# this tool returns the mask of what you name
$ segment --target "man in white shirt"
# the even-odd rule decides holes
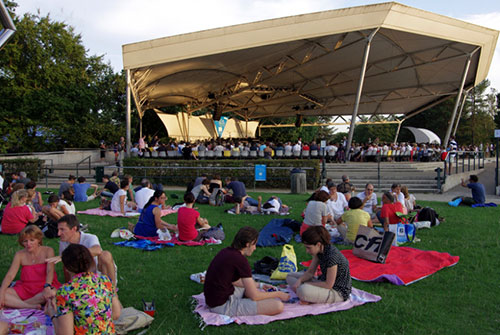
[[[293,152],[301,152],[302,147],[301,146],[299,143],[296,143],[293,147]]]
[[[142,211],[145,205],[153,195],[155,191],[152,189],[152,185],[148,179],[143,179],[142,178],[141,183],[142,188],[138,191],[136,192],[135,197],[138,210],[138,211]]]
[[[59,256],[47,259],[46,261],[56,263],[60,262],[62,253],[70,244],[80,244],[88,248],[92,256],[93,256],[97,271],[102,274],[108,276],[115,287],[117,282],[116,267],[112,255],[109,251],[103,251],[96,235],[85,233],[80,231],[80,224],[75,215],[66,215],[58,220],[58,236],[60,237],[59,250]],[[64,273],[66,282],[70,280],[69,274],[64,267]]]
[[[376,216],[377,206],[378,205],[376,193],[375,195],[374,191],[374,187],[371,183],[367,183],[364,191],[357,194],[356,197],[357,197],[362,200],[363,204],[363,210],[367,212],[373,220]]]

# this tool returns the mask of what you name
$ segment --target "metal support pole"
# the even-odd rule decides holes
[[[496,138],[496,161],[495,178],[495,186],[498,187],[499,185],[499,176],[498,178],[499,170],[499,140],[500,139]],[[495,192],[496,194],[496,189]]]
[[[131,144],[131,89],[130,87],[131,83],[130,74],[130,70],[128,69],[127,68],[126,77],[127,84],[126,89],[126,105],[127,103],[126,110],[126,154],[127,158],[130,154]]]
[[[142,117],[140,117],[139,120],[139,138],[142,138],[143,134],[142,136]]]
[[[460,110],[456,121],[455,124],[453,132],[453,134],[451,135],[455,136],[457,130],[461,117],[462,112],[464,107],[467,96],[467,95],[469,91],[468,91],[464,94],[460,108]]]
[[[397,142],[397,138],[398,138],[401,127],[401,124],[406,120],[405,119],[401,120],[398,124],[398,126],[394,141],[393,143],[396,144]]]
[[[353,136],[356,120],[359,108],[359,104],[361,99],[362,90],[365,77],[366,70],[370,49],[371,43],[373,38],[379,29],[378,27],[377,29],[373,30],[367,38],[366,41],[367,42],[365,47],[360,77],[358,84],[356,96],[355,103],[351,119],[348,137],[347,141],[345,155],[346,153],[346,160],[349,161],[350,159],[350,152]]]
[[[463,90],[463,89],[470,65],[473,54],[480,48],[476,48],[474,51],[467,55],[467,59],[465,64],[461,82],[457,96],[451,119],[447,130],[443,144],[445,146],[447,146],[450,138],[452,129],[455,119],[458,108],[458,106],[460,102]]]
[[[3,29],[0,30],[0,50],[14,34],[16,32],[16,28],[3,2],[3,1],[0,0],[0,25]]]

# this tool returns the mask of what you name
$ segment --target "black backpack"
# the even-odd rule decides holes
[[[254,264],[254,272],[258,274],[268,275],[270,276],[274,270],[278,267],[279,261],[278,259],[270,256],[266,256],[260,260],[256,261]]]
[[[431,222],[431,226],[435,226],[437,222],[436,221],[438,217],[438,216],[434,209],[429,207],[424,207],[426,208],[421,209],[417,216],[417,221],[429,221]]]

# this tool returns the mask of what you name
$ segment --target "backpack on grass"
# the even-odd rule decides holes
[[[212,192],[209,198],[209,204],[212,206],[220,206],[224,205],[224,194],[221,188],[215,188]]]

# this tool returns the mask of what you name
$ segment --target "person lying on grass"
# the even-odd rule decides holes
[[[25,248],[16,253],[9,269],[3,280],[0,290],[0,308],[6,307],[13,308],[25,308],[40,309],[46,298],[50,296],[50,289],[54,286],[58,289],[60,285],[54,270],[54,264],[46,263],[44,259],[54,257],[54,250],[50,247],[42,245],[43,235],[42,231],[36,226],[32,225],[28,225],[19,233],[18,243]],[[21,277],[13,287],[9,287],[12,282],[15,278],[20,267],[21,271]]]
[[[284,210],[288,209],[288,205],[283,204],[280,198],[276,196],[272,196],[262,205],[262,197],[258,195],[258,202],[257,206],[251,205],[247,200],[248,196],[244,196],[243,198],[237,197],[232,197],[235,203],[235,207],[231,210],[234,214],[247,213],[253,214],[257,213],[266,214],[279,214],[282,209]]]
[[[340,251],[334,246],[330,244],[330,235],[326,229],[322,226],[312,226],[303,232],[302,237],[302,242],[304,245],[307,253],[313,257],[310,265],[307,271],[291,273],[286,278],[287,283],[299,298],[302,304],[315,303],[331,303],[340,302],[348,300],[350,295],[352,286],[349,268],[349,263]],[[313,277],[319,264],[322,273],[318,278]]]
[[[195,201],[195,196],[190,192],[186,192],[184,196],[185,207],[179,208],[177,221],[178,235],[180,241],[199,241],[203,238],[203,234],[206,230],[211,229],[207,219],[201,217],[199,212],[193,208]]]
[[[133,229],[131,229],[136,235],[148,237],[153,237],[158,236],[157,231],[158,229],[163,230],[168,229],[174,231],[178,230],[176,225],[170,224],[162,220],[161,215],[161,208],[165,206],[165,201],[167,198],[163,191],[157,190],[153,194],[145,205],[137,223]]]
[[[209,310],[214,313],[232,316],[257,315],[275,315],[281,313],[284,307],[282,301],[290,300],[289,294],[279,291],[267,292],[259,291],[258,286],[253,280],[250,266],[246,257],[250,257],[256,248],[256,245],[259,233],[253,228],[248,226],[240,229],[235,236],[231,246],[223,249],[214,257],[207,270],[204,285],[204,293]]]

